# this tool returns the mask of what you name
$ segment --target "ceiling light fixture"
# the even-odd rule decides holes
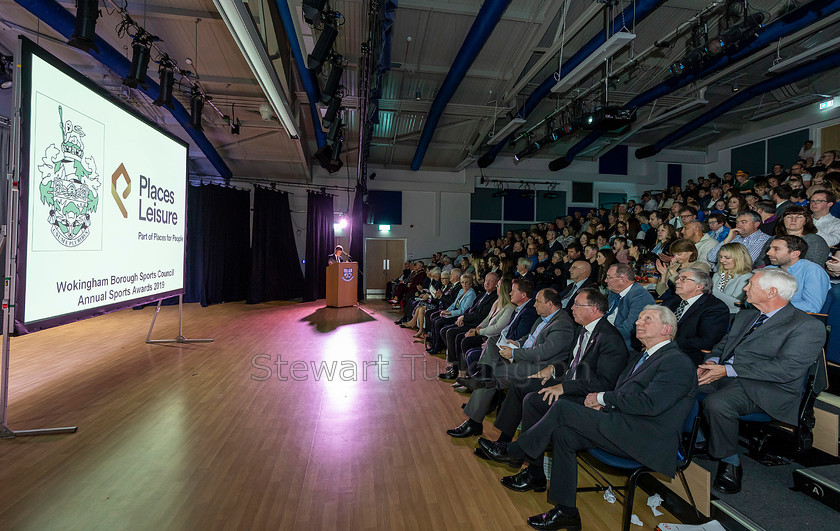
[[[95,30],[96,20],[100,15],[99,11],[98,0],[77,0],[77,8],[73,34],[67,44],[84,51],[88,52],[92,49],[99,54],[99,50],[95,43]]]
[[[296,139],[300,137],[300,131],[291,111],[288,100],[282,89],[276,72],[265,50],[260,34],[255,27],[248,9],[241,1],[233,0],[214,0],[215,5],[245,58],[272,108],[291,138]]]
[[[164,54],[160,61],[159,72],[159,81],[160,89],[158,98],[153,103],[158,106],[165,106],[171,109],[174,109],[172,98],[174,83],[174,64],[170,59],[168,55]]]
[[[493,135],[487,143],[489,145],[495,145],[499,143],[510,134],[523,125],[527,121],[523,118],[517,117],[514,118],[508,123]]]
[[[620,50],[626,45],[635,39],[636,34],[625,31],[619,31],[614,34],[591,54],[581,61],[581,63],[564,76],[558,79],[557,83],[551,88],[551,92],[556,93],[561,93],[566,91],[571,88],[587,75]]]

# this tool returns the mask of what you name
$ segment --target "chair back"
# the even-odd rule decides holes
[[[677,470],[683,470],[691,463],[694,443],[695,443],[700,423],[700,404],[698,400],[695,400],[689,414],[686,418],[683,427],[683,433],[679,445]]]

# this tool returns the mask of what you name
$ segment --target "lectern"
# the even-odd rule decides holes
[[[356,305],[357,299],[357,270],[358,264],[355,262],[345,262],[341,263],[333,263],[327,266],[326,279],[326,305],[329,307],[343,307]]]

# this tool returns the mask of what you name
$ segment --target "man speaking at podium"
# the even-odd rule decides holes
[[[352,261],[348,255],[343,254],[344,251],[342,245],[336,245],[333,254],[328,255],[328,265],[338,262],[339,263],[348,262]]]

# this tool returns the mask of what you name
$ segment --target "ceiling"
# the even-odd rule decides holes
[[[203,112],[204,134],[237,179],[309,181],[315,171],[311,157],[317,147],[308,101],[273,0],[255,0],[247,3],[302,134],[292,139],[276,118],[262,120],[259,110],[268,101],[212,0],[100,1],[103,16],[97,23],[96,34],[130,59],[130,37],[119,37],[115,28],[123,17],[112,5],[126,6],[127,13],[149,32],[160,37],[159,50],[168,53],[180,67],[196,74],[178,84],[177,97],[189,109],[189,83],[198,83],[212,99]],[[487,141],[512,118],[535,88],[553,75],[562,59],[567,60],[603,28],[606,14],[610,19],[632,4],[625,1],[613,6],[587,0],[518,0],[509,5],[444,109],[422,164],[424,170],[454,171],[468,166],[489,149]],[[392,32],[391,69],[383,78],[379,123],[374,127],[368,164],[375,167],[410,168],[431,106],[483,4],[481,0],[400,0]],[[704,0],[669,0],[635,25],[631,16],[623,24],[637,35],[633,43],[612,57],[607,84],[601,67],[576,84],[572,91],[540,101],[516,135],[533,128],[535,136],[544,134],[543,120],[556,111],[561,122],[572,102],[590,109],[603,101],[605,85],[609,104],[622,104],[670,76],[668,67],[690,47],[691,21],[704,9],[709,36],[717,35],[723,6]],[[778,57],[787,58],[840,35],[840,26],[832,15],[822,19],[795,39],[785,39],[696,83],[684,87],[638,110],[637,123],[621,134],[607,135],[583,153],[595,157],[621,141],[645,146],[732,96],[734,85],[742,89],[766,79],[766,70]],[[121,78],[91,56],[67,45],[63,37],[11,0],[0,0],[0,48],[5,54],[14,49],[17,35],[22,33],[183,139],[191,140],[182,126],[141,91],[122,87]],[[767,113],[806,105],[825,95],[838,95],[839,67],[752,100],[671,146],[703,150],[708,143],[736,134]],[[342,174],[355,171],[359,150],[359,66],[368,23],[368,3],[361,0],[331,0],[332,8],[342,13],[343,24],[334,47],[348,62],[343,78],[345,138]],[[320,35],[301,20],[299,0],[288,3],[304,58]],[[750,10],[767,13],[765,23],[777,19],[793,0],[750,0]],[[649,118],[696,99],[701,92],[709,104],[645,127]],[[191,149],[191,173],[213,176],[218,172],[193,141]],[[535,157],[550,159],[560,156],[583,135],[570,135],[539,151]],[[240,135],[233,135],[224,115],[241,119]],[[522,137],[515,147],[506,145],[500,157],[510,157],[527,142]],[[9,114],[9,90],[0,95],[0,114]],[[75,13],[74,1],[57,0],[63,8]],[[153,64],[148,75],[156,80],[156,68]]]

